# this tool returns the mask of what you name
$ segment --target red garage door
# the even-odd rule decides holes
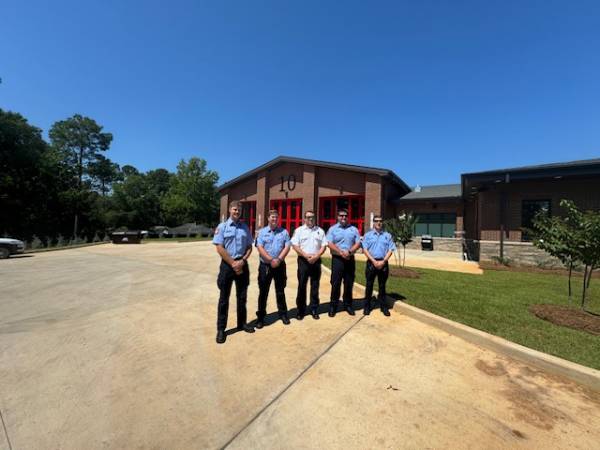
[[[287,229],[291,237],[295,229],[302,225],[302,199],[284,199],[280,200],[270,200],[270,209],[274,209],[278,211],[279,215],[279,225]],[[265,220],[265,226],[267,223]]]
[[[324,197],[319,198],[319,216],[318,221],[320,226],[326,231],[331,226],[337,222],[337,211],[340,209],[348,209],[349,223],[357,227],[361,235],[364,233],[364,207],[365,199],[363,195],[354,195],[352,196],[346,196]]]

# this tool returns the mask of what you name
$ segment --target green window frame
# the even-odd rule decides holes
[[[420,236],[424,234],[430,235],[433,237],[454,237],[456,229],[456,213],[422,213],[414,215],[418,218],[413,231],[415,236]]]

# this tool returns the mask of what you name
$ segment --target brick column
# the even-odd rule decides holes
[[[380,175],[367,174],[365,178],[365,232],[371,228],[371,214],[378,215],[382,214],[382,181]]]
[[[304,165],[303,170],[302,197],[303,201],[302,210],[302,216],[307,210],[312,210],[316,212],[317,205],[315,203],[316,191],[316,186],[315,167],[310,165]]]
[[[263,172],[257,175],[257,191],[256,214],[256,230],[257,230],[265,226],[268,207],[267,180],[268,172]]]
[[[218,221],[222,222],[227,219],[228,215],[229,199],[229,195],[226,191],[221,193],[220,202],[220,213]]]

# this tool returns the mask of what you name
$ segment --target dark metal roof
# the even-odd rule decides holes
[[[550,171],[559,169],[564,169],[583,168],[591,166],[600,166],[600,158],[596,158],[592,159],[569,161],[568,162],[550,163],[537,165],[525,166],[476,172],[461,174],[466,177],[482,175],[527,172]]]
[[[461,184],[447,184],[445,185],[434,185],[417,187],[411,192],[400,198],[399,201],[412,200],[445,199],[461,197]]]
[[[406,191],[410,191],[410,189],[402,179],[391,170],[387,169],[339,163],[317,160],[299,158],[287,156],[278,156],[278,157],[264,164],[222,184],[218,189],[219,191],[273,166],[283,163],[291,163],[311,165],[349,171],[375,174],[389,178],[390,180],[399,185]]]
[[[467,173],[461,175],[462,192],[466,196],[470,195],[485,187],[494,184],[508,183],[519,181],[541,179],[560,179],[564,177],[575,177],[596,176],[600,176],[600,157],[595,159],[581,160],[510,168],[479,172]]]

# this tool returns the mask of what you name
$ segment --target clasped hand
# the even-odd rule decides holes
[[[278,258],[273,258],[270,263],[271,268],[276,268],[281,264],[281,260]]]
[[[306,255],[305,258],[308,262],[308,263],[312,265],[313,264],[319,259],[319,255],[315,254],[308,254],[310,255]]]
[[[384,267],[385,261],[383,260],[376,260],[373,262],[373,266],[377,269],[380,269]]]
[[[340,249],[340,255],[345,259],[350,259],[351,254],[348,250],[344,250]]]
[[[244,264],[244,260],[242,259],[238,260],[235,260],[232,264],[231,266],[236,274],[238,275],[242,273],[243,271]]]

